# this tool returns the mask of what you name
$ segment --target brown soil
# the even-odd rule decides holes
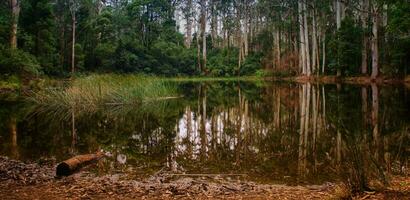
[[[97,176],[86,171],[81,171],[74,175],[68,177],[58,178],[54,177],[54,167],[48,164],[42,165],[30,163],[24,163],[8,159],[4,157],[0,157],[0,199],[104,199],[299,199],[338,199],[339,194],[336,192],[338,185],[329,183],[322,185],[296,186],[261,184],[250,182],[230,179],[222,176],[202,177],[197,177],[182,176],[178,178],[162,171],[148,178],[137,180],[131,180],[124,174]],[[397,179],[388,190],[376,193],[366,193],[353,199],[409,199],[410,195],[410,179]]]

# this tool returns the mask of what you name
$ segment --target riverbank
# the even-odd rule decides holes
[[[85,169],[74,175],[68,177],[58,178],[54,178],[54,166],[53,161],[42,161],[42,164],[32,163],[25,163],[4,157],[0,157],[0,195],[1,199],[216,199],[335,199],[339,199],[349,194],[340,184],[327,183],[322,185],[291,186],[285,185],[262,184],[241,180],[234,180],[233,178],[224,176],[190,176],[188,175],[176,177],[165,170],[162,170],[149,177],[136,180],[129,179],[126,174],[122,174],[104,175],[98,176],[91,172],[90,168]],[[353,199],[404,199],[410,196],[410,179],[402,177],[398,179],[394,179],[391,186],[383,191],[366,193],[362,195],[354,197]]]
[[[369,85],[373,84],[384,85],[382,84],[391,85],[402,84],[409,85],[410,83],[410,75],[405,78],[380,77],[375,79],[373,79],[370,77],[366,76],[348,77],[326,76],[310,76],[312,77],[304,76],[297,76],[295,77],[269,77],[265,78],[265,80],[274,81],[284,81],[301,83],[305,83],[309,82],[311,83],[326,84],[344,84],[365,85]]]
[[[367,85],[374,83],[381,85],[385,84],[394,85],[398,85],[403,84],[410,87],[410,76],[403,78],[380,77],[376,79],[372,79],[366,76],[348,77],[324,76],[314,76],[310,77],[304,76],[294,76],[290,77],[286,76],[273,76],[269,77],[249,76],[241,76],[237,77],[168,77],[152,77],[161,80],[165,81],[182,82],[203,82],[226,81],[281,81],[303,83],[311,82],[309,83],[330,84],[344,84]],[[32,81],[26,80],[23,84],[16,80],[6,80],[0,81],[0,93],[11,93],[22,90],[27,90],[31,88],[41,88],[47,85],[61,85],[59,79],[43,78],[39,78]],[[131,77],[140,75],[128,75]]]

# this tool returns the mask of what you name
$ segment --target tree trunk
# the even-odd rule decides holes
[[[186,32],[185,45],[188,49],[189,48],[191,47],[192,37],[192,0],[188,0],[187,3],[185,12],[186,24]]]
[[[275,49],[276,59],[275,57],[276,63],[276,68],[280,68],[281,64],[281,58],[280,41],[280,31],[278,27],[275,30]]]
[[[79,170],[82,167],[100,159],[104,157],[105,155],[101,152],[97,152],[99,153],[93,154],[79,155],[64,161],[57,166],[56,171],[56,175],[59,176],[68,176]]]
[[[313,19],[312,34],[312,72],[314,73],[318,72],[317,68],[318,62],[318,52],[317,33],[316,20],[314,11],[312,11],[313,15]]]
[[[249,22],[248,9],[245,7],[248,5],[245,5],[244,12],[245,12],[244,15],[245,16],[244,19],[244,33],[243,35],[244,39],[243,37],[244,47],[244,57],[248,56],[249,49],[248,36],[249,32],[248,34],[248,20]]]
[[[72,76],[75,72],[75,51],[76,35],[76,16],[74,13],[72,16],[72,46],[71,63],[71,70]]]
[[[217,1],[213,0],[210,2],[212,3],[211,8],[211,32],[212,46],[214,47],[218,47],[217,40],[217,34],[218,22],[217,15],[216,2]]]
[[[298,2],[298,11],[299,27],[300,45],[300,58],[299,65],[302,72],[302,75],[306,75],[306,67],[305,42],[304,32],[303,15],[302,1],[300,0]]]
[[[309,76],[311,75],[311,71],[310,54],[309,36],[309,30],[307,17],[307,13],[306,2],[304,2],[303,5],[303,9],[304,19],[303,17],[304,25],[304,31],[305,43],[306,67],[306,72],[307,76]]]
[[[323,35],[322,44],[323,42],[322,46],[323,50],[322,48],[322,72],[323,76],[325,73],[326,57],[326,34],[324,31]]]
[[[363,36],[362,58],[361,69],[361,73],[365,75],[367,73],[368,61],[367,63],[368,55],[368,35],[366,31],[364,31]],[[362,11],[361,16],[362,26],[364,30],[367,30],[368,11],[369,9],[369,0],[362,0]]]
[[[20,2],[17,0],[10,0],[11,15],[11,19],[10,36],[10,48],[12,49],[16,49],[17,47],[17,39],[18,23],[20,11]]]
[[[341,28],[342,14],[341,8],[342,10],[341,0],[336,0],[336,20],[337,30],[338,30]],[[338,53],[337,64],[337,77],[340,77],[341,75],[341,71],[340,60],[339,55]],[[339,38],[338,39],[339,41]]]
[[[373,16],[372,34],[373,35],[372,40],[372,69],[371,78],[373,79],[377,78],[379,71],[379,58],[378,39],[378,33],[379,15],[379,11],[375,1],[375,3],[373,5],[373,13],[372,11]]]
[[[202,0],[200,1],[201,7],[201,15],[200,19],[201,29],[202,47],[202,59],[203,57],[202,71],[206,73],[207,54],[206,37],[206,1],[207,0]]]

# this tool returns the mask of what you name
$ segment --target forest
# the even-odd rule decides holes
[[[107,73],[136,73],[163,76],[283,76],[359,76],[403,78],[408,73],[410,61],[410,4],[408,0],[314,0],[310,1],[296,0],[51,0],[9,0],[0,2],[0,72],[3,80],[15,81],[34,78],[40,76],[67,77],[72,74]]]
[[[296,199],[410,199],[410,0],[0,0],[0,199]]]

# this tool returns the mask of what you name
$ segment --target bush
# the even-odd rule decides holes
[[[0,46],[0,72],[4,74],[14,74],[21,75],[19,74],[39,75],[41,71],[41,68],[39,64],[34,56],[28,53],[18,49],[10,49],[3,46]]]

